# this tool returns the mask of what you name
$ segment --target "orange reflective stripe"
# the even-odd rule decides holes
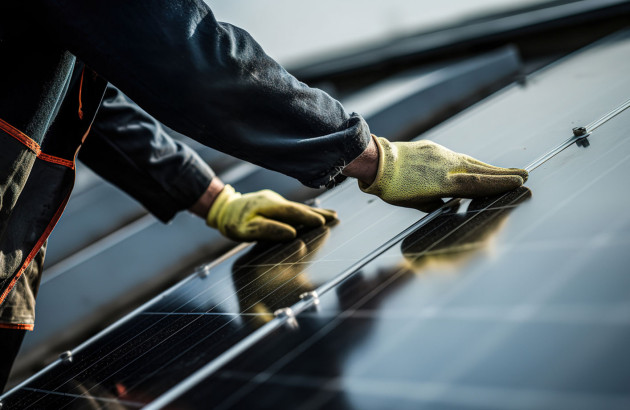
[[[6,132],[28,148],[36,154],[37,158],[41,159],[45,161],[68,167],[69,168],[74,169],[75,165],[73,161],[58,157],[43,153],[39,144],[22,132],[5,121],[0,118],[0,129]]]
[[[83,120],[82,100],[82,93],[83,81],[85,69],[85,67],[84,67],[81,74],[80,82],[79,95],[78,94],[79,102],[78,113],[79,119]]]
[[[49,155],[42,152],[37,157],[48,162],[54,163],[68,167],[72,169],[74,169],[74,165],[73,161],[67,160],[62,158]]]
[[[40,152],[36,157],[45,161],[53,163],[67,167],[74,170],[75,166],[75,164],[73,161],[58,157],[46,154],[42,152]]]
[[[6,132],[13,137],[33,151],[37,154],[41,153],[41,148],[36,142],[16,128],[12,126],[0,118],[0,129]]]
[[[27,330],[31,331],[35,328],[33,324],[20,324],[4,323],[0,323],[0,328],[3,329]]]
[[[62,214],[68,201],[70,195],[67,195],[55,213],[53,217],[33,248],[25,260],[17,273],[4,291],[0,296],[0,305],[2,304],[30,263],[39,251],[41,247],[52,231]]]

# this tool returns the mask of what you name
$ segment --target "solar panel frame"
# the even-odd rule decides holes
[[[630,110],[626,110],[594,131],[589,148],[579,147],[575,142],[531,173],[531,201],[517,202],[530,191],[512,192],[460,213],[455,209],[441,218],[458,220],[446,233],[436,235],[441,240],[471,227],[470,222],[489,213],[507,213],[507,224],[487,218],[499,245],[485,255],[488,245],[469,250],[446,245],[445,249],[471,258],[453,269],[449,279],[447,268],[428,265],[413,268],[413,263],[428,257],[437,244],[430,239],[411,259],[397,246],[389,249],[327,293],[320,294],[318,310],[304,310],[296,316],[297,327],[279,327],[226,364],[178,395],[178,400],[155,401],[148,409],[169,403],[176,406],[194,405],[200,397],[215,408],[229,408],[271,402],[285,396],[293,408],[317,408],[333,404],[340,407],[339,396],[346,393],[359,401],[364,394],[381,404],[364,406],[375,409],[388,400],[393,407],[436,406],[499,408],[624,408],[630,404],[630,392],[624,382],[630,374],[630,361],[623,357],[629,339],[630,283],[627,273],[630,239],[630,215],[612,219],[608,215],[621,203],[626,203],[630,195],[617,189],[630,169],[630,141],[624,136],[630,121]],[[587,223],[575,226],[572,215],[584,216],[600,198],[615,199],[598,208]],[[421,238],[431,232],[429,223],[417,231]],[[480,232],[473,223],[472,239],[478,240]],[[564,209],[570,205],[576,209],[574,215]],[[511,202],[496,204],[511,195]]]
[[[592,110],[591,119],[590,121],[586,120],[583,120],[582,124],[590,123],[585,127],[589,128],[594,129],[599,122],[598,117],[599,115],[603,114],[603,118],[607,118],[607,121],[611,122],[617,120],[616,124],[622,121],[618,118],[614,118],[611,120],[608,113],[615,113],[618,115],[620,115],[621,110],[625,109],[629,106],[627,101],[616,107],[614,106],[609,106],[603,110],[599,106],[598,108],[600,114],[596,114],[597,110]],[[577,137],[573,136],[556,148],[552,148],[549,152],[543,155],[538,159],[532,162],[532,168],[537,167],[543,165],[545,161],[553,160],[551,159],[557,155],[562,155],[563,158],[566,153],[559,154],[561,152],[569,147],[574,145]],[[623,48],[624,40],[626,48],[628,45],[628,32],[626,32],[609,39],[605,42],[599,44],[598,46],[606,45],[610,46],[608,51],[615,50],[619,53],[619,48]],[[593,56],[584,55],[580,58],[579,56],[577,64],[574,60],[574,66],[577,65],[579,66],[581,63],[588,62],[587,58],[591,56],[591,61]],[[156,408],[160,406],[158,405],[169,403],[173,398],[174,394],[167,400],[156,402],[155,406],[152,405],[151,408]],[[626,80],[623,84],[626,87],[619,87],[620,85],[618,82],[614,83],[615,88],[621,88],[627,91],[627,87],[630,85],[624,75],[623,79]],[[590,51],[597,54],[602,51],[597,47],[593,47]],[[460,126],[469,128],[469,124],[466,124],[466,121],[460,121]],[[189,392],[194,390],[192,386],[188,385],[185,391],[189,391]],[[264,345],[264,342],[259,341],[259,342],[255,344],[257,346]],[[468,113],[469,117],[479,113]],[[183,395],[183,391],[179,391],[176,395]],[[613,96],[612,102],[616,99],[618,100],[617,96]],[[596,178],[595,181],[601,182],[601,178]],[[615,44],[619,40],[623,45]],[[620,68],[619,72],[623,72],[623,68]],[[569,99],[572,97],[570,95],[565,97]],[[622,401],[623,405],[627,403],[627,401]],[[298,316],[297,323],[300,323],[300,320]],[[621,78],[617,75],[616,78],[618,80]],[[610,89],[605,90],[610,94]],[[200,381],[200,379],[196,379],[196,383]],[[551,69],[548,69],[547,72],[551,72]],[[245,352],[241,352],[241,355],[245,354]],[[609,123],[605,123],[604,127]],[[549,153],[553,153],[553,155],[549,155]],[[593,186],[592,182],[589,186]],[[214,372],[218,369],[213,369]],[[627,121],[627,114],[625,118]],[[620,56],[624,56],[621,53]],[[296,310],[300,310],[298,307]],[[316,354],[314,357],[318,357]],[[506,95],[509,91],[505,93]],[[626,60],[626,64],[628,63]],[[505,96],[502,97],[506,98]],[[620,57],[622,59],[624,58]]]
[[[406,215],[404,210],[392,211],[396,208],[388,207],[359,192],[353,185],[345,184],[340,188],[325,196],[321,200],[322,205],[337,204],[343,209],[344,205],[349,211],[355,210],[362,212],[372,212],[377,215],[381,215],[382,219],[374,218],[369,223],[378,224],[379,228],[391,228],[391,234],[383,238],[380,245],[365,254],[365,249],[357,255],[361,255],[350,261],[350,266],[346,268],[344,280],[338,277],[333,282],[327,281],[319,289],[320,306],[325,306],[324,297],[329,298],[334,294],[331,290],[339,288],[341,282],[347,283],[348,278],[357,276],[357,272],[365,267],[377,258],[388,256],[387,250],[391,249],[410,233],[421,226],[425,226],[442,215],[436,211],[430,218],[425,218],[415,224],[418,217],[422,218],[423,214]],[[204,366],[200,371],[173,388],[166,395],[152,403],[148,408],[155,408],[168,403],[185,393],[189,393],[191,387],[208,375],[219,369],[233,359],[240,357],[248,349],[254,346],[258,346],[259,341],[275,332],[280,330],[284,331],[285,322],[291,322],[292,317],[286,315],[272,320],[256,330],[229,349]],[[454,125],[447,126],[438,131],[440,141],[450,141],[461,144],[467,144],[474,148],[475,141],[471,139],[466,141],[457,138],[459,129],[470,129],[469,120],[481,121],[477,123],[483,126],[483,117],[492,114],[492,110],[505,105],[507,101],[517,102],[522,101],[527,92],[514,87],[486,104],[480,104],[477,109],[470,110],[459,117]],[[553,126],[545,128],[545,133],[531,133],[532,130],[517,130],[524,139],[518,141],[525,141],[530,151],[529,155],[520,156],[520,153],[509,152],[515,157],[532,159],[537,154],[548,152],[550,147],[563,140],[559,137],[565,138],[569,130],[567,126],[565,132],[548,133],[549,129],[554,129],[558,126],[567,124],[566,118],[562,116],[553,117]],[[601,110],[600,107],[577,106],[571,95],[562,95],[562,99],[568,102],[574,102],[573,106],[568,103],[564,106],[580,111],[580,124],[584,123],[589,119],[585,118],[591,115],[591,120],[615,108],[610,104],[606,110]],[[616,83],[614,88],[603,89],[594,83],[589,95],[599,98],[599,102],[618,100],[618,95],[628,86],[627,81],[622,88]],[[510,142],[496,138],[490,141],[486,141],[483,147],[476,146],[477,150],[484,147],[486,155],[504,160],[501,156]],[[600,43],[604,46],[604,54],[614,57],[619,54],[619,48],[628,47],[627,32],[625,36],[621,36],[610,42]],[[291,307],[295,314],[299,316],[297,323],[301,321],[308,321],[308,311],[315,303],[316,299],[309,299],[294,303]],[[571,146],[546,162],[543,168],[548,164],[562,163],[561,159],[575,160],[578,156]],[[533,83],[530,89],[545,90],[540,84],[544,85],[545,81],[558,81],[553,76],[558,73],[548,70],[548,78],[541,74],[539,78],[533,78]],[[590,55],[578,56],[570,63],[584,69],[583,62],[588,63],[593,58],[592,53],[602,53],[601,48],[593,48]],[[596,133],[601,133],[608,127],[618,124],[623,115],[622,113],[598,129]],[[21,389],[34,389],[26,384],[17,388],[1,398],[5,400],[10,399],[11,395]],[[132,319],[126,319],[104,334],[106,335],[117,331]],[[614,65],[610,64],[605,67],[623,73],[625,73],[623,64]],[[611,76],[610,71],[603,70],[600,74],[604,79],[620,78]],[[178,289],[195,279],[191,278],[174,289]],[[349,236],[356,235],[357,231],[361,234],[361,228],[353,228],[358,230],[352,231]],[[85,348],[85,344],[74,352],[78,354]],[[145,309],[160,299],[156,299],[142,308]],[[595,140],[593,140],[592,145],[588,150],[595,150]],[[530,220],[523,218],[525,224],[531,224]],[[392,224],[398,218],[400,226]],[[554,187],[544,188],[553,193]],[[560,71],[568,66],[558,65]],[[533,175],[541,174],[542,170],[537,170]],[[41,393],[44,389],[40,389],[32,393]],[[597,186],[593,181],[588,187]],[[546,101],[552,105],[558,101]],[[574,174],[570,175],[574,180],[578,177]],[[490,113],[482,114],[486,108]],[[216,269],[218,265],[214,265],[210,270]],[[549,135],[554,135],[550,142]],[[409,227],[406,231],[402,225]],[[363,232],[368,231],[364,225]],[[572,111],[568,116],[575,115]],[[450,204],[455,207],[455,201]],[[565,203],[560,202],[556,207]],[[48,371],[52,370],[54,366],[51,366]],[[496,110],[493,115],[496,119]],[[518,209],[527,209],[525,206]],[[617,153],[614,149],[610,152]],[[228,258],[236,256],[232,254]],[[65,392],[62,394],[73,394]],[[534,87],[537,81],[538,86]],[[244,247],[238,250],[243,251]],[[227,258],[221,261],[226,262]],[[562,167],[557,168],[562,171]],[[384,213],[387,217],[382,217]],[[584,89],[578,91],[584,92]],[[539,191],[543,189],[539,187]],[[584,192],[583,188],[580,192]]]
[[[211,231],[187,215],[178,215],[166,230],[152,216],[146,216],[53,266],[48,266],[38,297],[37,311],[38,319],[37,331],[26,336],[19,360],[23,356],[37,357],[37,352],[56,344],[70,346],[65,340],[88,326],[93,326],[93,315],[104,315],[123,303],[123,298],[128,297],[137,286],[171,275],[178,270],[188,272],[190,268],[182,266],[182,260],[193,265],[207,262],[232,244],[216,232]],[[409,109],[395,99],[382,102],[375,108],[373,103],[366,119],[376,121],[377,129],[393,137],[402,137],[403,131],[418,126],[418,120],[444,113],[483,97],[490,90],[506,84],[517,75],[521,67],[518,54],[513,47],[507,46],[474,57],[437,65],[428,70],[414,71],[387,81],[386,87],[397,89],[390,93],[409,104],[431,105],[431,109],[425,111],[423,116],[416,117],[410,114]],[[301,200],[312,197],[316,191],[305,187],[289,177],[249,164],[220,175],[223,180],[243,193],[263,188],[272,189],[293,200]],[[349,102],[350,108],[362,112],[368,100],[378,100],[377,90],[364,90],[363,97]],[[57,303],[62,297],[67,303]]]

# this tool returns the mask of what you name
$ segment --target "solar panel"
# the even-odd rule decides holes
[[[280,403],[289,408],[515,408],[629,408],[630,392],[626,382],[630,376],[630,364],[625,351],[630,340],[629,317],[630,277],[628,273],[630,237],[630,216],[619,207],[630,199],[626,189],[619,189],[630,169],[630,141],[626,138],[630,109],[593,132],[589,148],[572,145],[531,173],[530,189],[518,190],[499,197],[460,204],[423,226],[330,291],[320,296],[318,309],[297,314],[297,327],[280,327],[171,402],[174,407],[258,408]]]
[[[177,216],[167,229],[152,216],[145,216],[89,246],[75,254],[52,258],[53,264],[48,264],[38,297],[37,308],[38,323],[35,331],[27,335],[20,355],[27,358],[30,353],[52,348],[56,345],[75,346],[62,340],[73,337],[86,328],[94,327],[130,294],[137,295],[137,290],[182,271],[188,273],[193,266],[221,255],[230,243],[216,231],[210,230],[197,220],[184,213]],[[401,138],[412,129],[426,129],[430,117],[436,119],[483,97],[490,90],[506,84],[517,74],[520,67],[518,55],[512,47],[504,47],[494,51],[477,56],[434,66],[421,71],[416,70],[375,85],[347,102],[349,109],[364,113],[374,130],[395,138]],[[127,206],[130,200],[121,200],[122,192],[112,196],[113,187],[101,185],[76,198],[81,205],[91,205],[80,209],[70,209],[71,215],[65,230],[50,241],[61,240],[70,233],[77,237],[65,245],[73,247],[85,240],[85,236],[76,234],[77,230],[86,229],[90,235],[102,233],[98,228],[117,224],[113,221],[133,219]],[[253,165],[232,167],[219,175],[226,183],[230,183],[243,193],[264,188],[272,189],[293,200],[300,200],[314,196],[316,191],[305,187],[293,179]],[[422,115],[415,115],[408,107],[413,105],[430,106]],[[103,218],[94,218],[94,214],[112,214]],[[85,222],[86,218],[100,221],[95,224]],[[132,205],[131,209],[138,213],[138,205]],[[380,98],[386,93],[389,98]],[[62,298],[65,304],[57,303]]]
[[[630,218],[621,207],[629,199],[624,178],[630,170],[629,110],[622,111],[590,133],[590,144],[570,142],[554,156],[546,155],[570,136],[572,127],[587,125],[613,111],[630,96],[628,49],[630,42],[627,32],[532,77],[523,88],[515,86],[424,136],[499,165],[533,165],[528,187],[494,198],[450,202],[451,206],[429,215],[415,210],[395,208],[360,192],[354,184],[346,184],[321,197],[321,206],[337,209],[341,223],[305,234],[291,244],[242,248],[177,286],[37,376],[1,398],[9,408],[81,406],[160,407],[263,407],[416,408],[420,405],[437,408],[627,407],[630,398],[625,384],[630,372],[626,357],[630,283],[627,273]]]
[[[628,408],[630,395],[626,382],[630,376],[630,363],[625,354],[630,335],[628,328],[630,285],[629,269],[630,217],[619,207],[630,199],[624,180],[630,169],[630,142],[626,136],[630,118],[630,100],[609,109],[618,115],[607,119],[590,134],[589,145],[572,143],[555,156],[536,163],[527,188],[493,198],[459,202],[419,228],[319,298],[318,309],[299,312],[292,325],[278,328],[210,375],[164,401],[176,407],[206,405],[215,408],[267,407],[279,402],[290,408],[536,408]],[[627,88],[629,84],[619,75],[615,85]]]

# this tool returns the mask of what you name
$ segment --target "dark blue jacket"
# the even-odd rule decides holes
[[[32,261],[43,260],[42,246],[63,210],[72,186],[75,156],[87,135],[86,160],[100,165],[100,171],[150,207],[160,195],[168,199],[151,211],[163,219],[190,203],[191,198],[173,191],[167,193],[159,188],[179,181],[172,172],[185,171],[185,165],[167,161],[154,169],[167,171],[153,185],[159,192],[143,188],[150,177],[121,178],[124,169],[143,170],[133,155],[117,155],[114,141],[96,133],[93,145],[88,134],[108,82],[112,83],[162,123],[206,145],[259,165],[291,176],[310,186],[332,186],[340,176],[341,169],[364,150],[369,140],[369,128],[359,115],[347,113],[340,104],[325,93],[302,84],[265,54],[261,47],[244,31],[228,24],[217,22],[208,7],[200,0],[22,0],[1,2],[0,10],[0,178],[0,310],[12,311],[9,303],[16,288],[33,303],[42,266]],[[0,326],[32,328],[32,319],[16,313],[9,322],[0,314]],[[204,170],[196,183],[202,185],[212,175]]]

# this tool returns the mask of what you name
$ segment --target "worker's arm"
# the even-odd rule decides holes
[[[360,188],[365,192],[376,195],[388,203],[429,211],[443,203],[441,197],[478,197],[495,195],[521,186],[528,177],[527,170],[495,167],[463,154],[458,154],[430,141],[402,142],[392,143],[385,139],[374,137],[364,152],[343,170],[344,174],[358,179]],[[283,240],[295,238],[297,226],[317,227],[337,217],[333,211],[318,209],[287,201],[277,194],[267,190],[245,195],[237,193],[216,178],[197,202],[192,206],[191,211],[202,217],[206,216],[209,225],[218,229],[226,236],[239,240],[253,240],[264,239]]]
[[[342,168],[363,152],[370,140],[369,127],[359,115],[347,113],[340,103],[321,90],[311,88],[297,80],[266,54],[247,32],[229,24],[217,22],[207,5],[202,0],[96,0],[87,2],[82,0],[40,0],[47,24],[47,33],[97,72],[119,88],[155,118],[177,131],[211,147],[264,167],[292,176],[309,186],[332,185]]]
[[[339,103],[325,93],[301,83],[265,54],[261,47],[243,30],[225,23],[217,22],[206,4],[199,0],[98,0],[87,2],[79,0],[41,0],[51,33],[66,47],[165,124],[207,145],[254,163],[292,176],[309,186],[333,185],[345,167],[346,175],[360,177],[346,167],[365,152],[371,141],[368,126],[360,116],[347,113]],[[379,145],[379,163],[374,183],[363,182],[361,188],[393,204],[411,206],[436,201],[445,196],[477,196],[500,192],[522,184],[526,171],[498,169],[430,143],[390,143],[383,139]]]
[[[268,190],[242,195],[225,186],[202,159],[186,145],[171,138],[159,123],[112,86],[108,86],[101,108],[93,123],[91,132],[80,152],[80,159],[96,172],[125,191],[143,204],[149,211],[166,223],[178,212],[187,208],[205,220],[208,224],[233,240],[285,240],[294,238],[298,227],[319,227],[336,216],[332,211],[314,209],[305,205],[285,200],[279,195]]]
[[[140,202],[153,214],[164,222],[169,221],[178,212],[189,208],[204,194],[212,181],[218,181],[210,167],[188,146],[171,138],[157,121],[128,99],[116,87],[108,86],[100,109],[92,125],[90,133],[79,153],[80,160],[102,177],[120,188]]]

